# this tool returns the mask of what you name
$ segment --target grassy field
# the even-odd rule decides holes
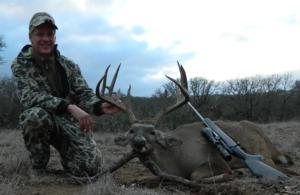
[[[121,194],[128,195],[181,194],[250,194],[300,194],[300,187],[299,177],[293,177],[287,183],[271,184],[263,184],[254,178],[242,178],[229,182],[221,184],[207,184],[203,189],[197,190],[188,188],[177,184],[165,182],[157,182],[150,172],[141,165],[137,159],[131,161],[113,174],[107,174],[94,183],[83,185],[78,185],[74,181],[63,174],[61,165],[59,161],[59,154],[52,148],[50,161],[47,167],[49,173],[47,176],[39,177],[34,176],[31,172],[28,154],[24,146],[21,131],[16,129],[2,129],[0,132],[0,195],[57,195],[61,194],[66,195],[86,195]],[[300,122],[292,121],[289,122],[262,124],[263,130],[276,146],[291,156],[296,163],[290,169],[300,173]],[[114,135],[110,133],[96,132],[95,138],[107,164],[113,161],[127,150],[115,145],[113,141]]]

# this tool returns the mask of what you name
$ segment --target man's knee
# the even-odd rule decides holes
[[[45,129],[53,128],[53,121],[52,117],[47,111],[42,108],[38,107],[34,107],[24,111],[20,116],[19,119],[20,124],[23,130],[29,129],[27,130],[36,129]]]
[[[98,150],[91,154],[91,152],[88,156],[86,153],[81,156],[78,155],[70,157],[71,158],[67,161],[64,161],[63,164],[64,168],[68,171],[73,175],[82,177],[93,176],[100,172],[103,164],[103,160],[101,154],[99,150]]]
[[[37,163],[41,161],[40,159],[42,159],[42,161],[47,162],[49,159],[50,146],[49,145],[50,135],[49,133],[53,127],[53,122],[51,119],[51,115],[44,110],[44,109],[38,107],[34,107],[24,111],[20,116],[20,124],[22,128],[23,132],[23,137],[26,148],[30,151],[32,159],[36,159]]]

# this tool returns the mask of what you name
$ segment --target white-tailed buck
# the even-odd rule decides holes
[[[205,127],[202,122],[197,122],[180,126],[173,131],[165,132],[158,130],[156,126],[159,120],[165,115],[180,107],[188,102],[189,98],[187,90],[187,79],[183,67],[178,63],[181,76],[180,83],[169,77],[168,78],[175,83],[178,88],[177,97],[177,102],[173,105],[161,111],[150,120],[140,120],[135,117],[132,109],[130,97],[130,86],[124,103],[118,100],[119,96],[113,94],[113,88],[119,68],[119,66],[110,87],[106,86],[107,69],[105,75],[99,82],[96,88],[96,92],[98,97],[117,106],[128,113],[131,124],[130,129],[123,135],[115,139],[116,143],[123,146],[130,144],[133,152],[140,160],[143,164],[151,170],[153,174],[160,176],[167,179],[181,182],[188,185],[197,185],[196,182],[201,182],[220,181],[228,179],[235,169],[246,167],[244,162],[240,159],[234,157],[228,162],[224,160],[214,146],[201,134],[201,130]],[[259,126],[249,121],[233,122],[216,121],[215,124],[219,127],[237,142],[247,153],[254,154],[261,154],[264,158],[264,162],[270,166],[276,167],[276,164],[292,164],[291,158],[279,151],[263,133]],[[104,89],[109,89],[109,97],[104,96]],[[102,82],[102,89],[99,88]]]

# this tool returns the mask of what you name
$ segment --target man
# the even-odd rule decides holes
[[[29,38],[32,45],[25,45],[12,64],[12,70],[17,89],[18,97],[26,110],[20,115],[20,125],[23,131],[24,142],[26,147],[30,153],[32,168],[36,174],[44,172],[50,156],[50,145],[54,146],[60,153],[62,165],[67,172],[78,177],[94,176],[101,168],[101,155],[92,136],[93,122],[89,113],[100,115],[105,113],[110,114],[117,113],[119,109],[109,104],[99,100],[88,86],[81,74],[79,67],[74,63],[59,53],[57,49],[55,35],[57,27],[52,16],[44,12],[40,12],[33,15],[30,21],[29,30]]]

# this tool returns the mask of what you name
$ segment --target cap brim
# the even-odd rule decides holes
[[[43,24],[47,24],[46,23],[50,24],[53,28],[53,29],[57,30],[59,28],[52,22],[51,22],[45,21],[47,22],[42,22],[38,24],[34,25],[33,24],[30,28],[31,30],[29,31],[32,31],[39,26]]]

